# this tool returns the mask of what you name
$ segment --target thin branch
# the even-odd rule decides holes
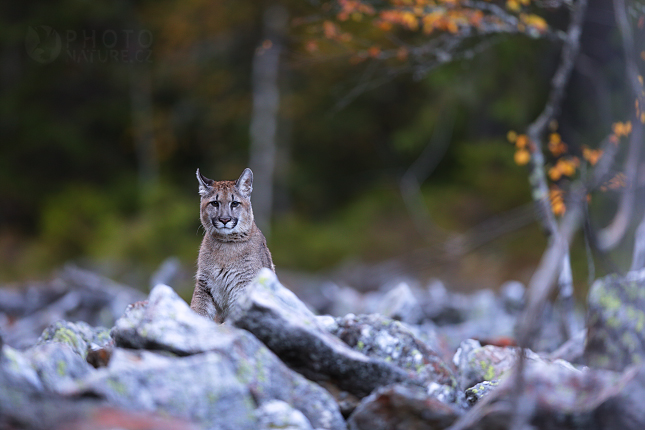
[[[566,88],[575,65],[580,46],[580,39],[588,0],[579,0],[572,13],[560,59],[560,63],[552,79],[551,90],[545,108],[535,121],[528,127],[527,134],[531,142],[531,158],[529,179],[531,186],[533,199],[536,203],[538,218],[547,236],[557,241],[557,223],[550,204],[549,193],[545,171],[545,161],[543,151],[542,138],[546,131],[549,123],[559,113]],[[561,261],[561,270],[559,278],[559,298],[563,312],[562,316],[565,323],[565,332],[568,338],[573,334],[573,329],[568,323],[574,320],[570,314],[573,312],[573,293],[570,261],[567,248],[567,255]]]
[[[609,226],[598,232],[598,245],[601,250],[609,250],[613,248],[621,241],[631,224],[635,200],[635,187],[638,171],[638,164],[640,159],[641,147],[643,143],[643,126],[639,118],[635,119],[633,126],[625,168],[625,173],[627,180],[627,185],[622,194],[617,213]],[[614,0],[613,3],[616,22],[621,34],[625,59],[627,77],[633,93],[641,108],[645,107],[645,99],[643,95],[643,87],[639,80],[638,68],[634,59],[635,52],[632,31],[627,13],[626,5],[624,0]]]

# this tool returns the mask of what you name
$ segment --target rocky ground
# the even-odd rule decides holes
[[[488,290],[470,295],[449,293],[438,281],[423,289],[404,283],[367,294],[329,285],[324,305],[312,310],[281,284],[269,270],[261,273],[229,320],[222,326],[196,315],[168,285],[155,285],[147,298],[136,291],[71,266],[50,283],[17,289],[0,289],[0,429],[366,429],[645,429],[645,331],[645,271],[598,279],[589,293],[586,317],[580,317],[580,332],[565,343],[556,310],[546,308],[541,333],[524,355],[522,383],[518,385],[514,370],[521,353],[513,344],[515,319],[523,310],[523,285],[509,282],[496,294]]]

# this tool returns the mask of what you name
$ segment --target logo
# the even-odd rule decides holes
[[[27,53],[33,60],[42,64],[48,64],[55,60],[60,54],[62,45],[60,35],[51,27],[42,24],[41,26],[29,27],[25,39],[25,46]]]

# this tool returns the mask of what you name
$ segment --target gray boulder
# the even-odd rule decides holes
[[[0,387],[6,388],[7,386],[18,387],[28,392],[39,392],[44,391],[43,385],[36,371],[31,364],[30,360],[21,352],[5,344],[0,352],[0,374],[5,385]],[[1,388],[0,393],[4,393]]]
[[[383,316],[401,321],[410,324],[417,324],[421,322],[424,316],[422,307],[420,303],[413,293],[409,285],[404,282],[402,282],[384,294],[378,305],[377,312]]]
[[[109,330],[103,327],[92,327],[88,324],[82,321],[72,322],[61,320],[52,324],[43,331],[37,342],[38,345],[54,342],[65,344],[76,354],[85,359],[90,349],[96,349],[106,346],[112,340],[109,334]]]
[[[447,404],[427,394],[422,387],[395,384],[390,386],[380,388],[369,396],[364,398],[350,417],[348,421],[348,429],[355,430],[432,430],[448,428],[460,415],[462,411],[454,405]]]
[[[482,346],[478,341],[469,339],[462,342],[453,359],[453,363],[457,368],[459,386],[463,391],[481,382],[497,380],[501,378],[511,370],[515,364],[519,355],[519,348],[513,347],[499,347],[491,345]],[[538,355],[529,350],[525,350],[525,356],[528,361],[543,361]]]
[[[274,273],[267,269],[260,272],[253,284],[249,286],[246,293],[240,300],[239,306],[232,314],[229,320],[234,325],[251,332],[292,368],[310,379],[318,381],[331,381],[342,389],[362,398],[378,387],[397,382],[414,379],[414,375],[383,360],[369,357],[352,349],[339,339],[328,332],[319,321],[294,294],[279,283]]]
[[[125,409],[146,412],[155,411],[196,422],[208,429],[255,429],[255,420],[254,416],[255,404],[249,388],[238,380],[235,369],[217,353],[207,353],[186,357],[165,356],[145,351],[129,351],[116,348],[107,368],[98,369],[78,385],[77,391],[69,394],[97,396],[106,400],[109,404]]]
[[[454,388],[456,387],[456,380],[452,372],[429,346],[418,338],[402,323],[377,314],[357,316],[350,314],[344,317],[336,319],[337,326],[331,332],[352,348],[370,357],[381,359],[417,376],[426,386],[432,383],[436,383]]]
[[[285,402],[274,400],[264,404],[256,410],[257,426],[257,430],[313,430],[312,426],[304,415],[299,411],[293,408]]]
[[[24,356],[36,371],[43,386],[47,391],[62,393],[74,387],[77,381],[87,376],[90,372],[94,370],[84,359],[67,344],[55,342],[47,342],[49,343],[40,344],[28,349],[24,352]]]
[[[588,298],[587,329],[587,340],[584,352],[584,362],[590,366],[616,370],[622,370],[630,364],[636,364],[645,363],[645,270],[630,272],[623,278],[615,274],[596,280],[590,290]]]
[[[522,405],[520,418],[523,422],[517,427],[551,430],[607,430],[620,429],[635,430],[645,428],[645,413],[642,407],[642,400],[645,393],[645,368],[631,367],[622,373],[599,369],[585,368],[581,370],[558,360],[554,362],[538,361],[527,363],[521,401]],[[514,378],[506,378],[496,389],[497,398],[488,413],[479,422],[477,428],[481,429],[498,428],[500,424],[507,423],[512,419],[508,405],[511,400],[516,398]]]
[[[115,401],[122,401],[125,408],[128,404],[139,405],[148,411],[158,407],[204,423],[220,412],[225,416],[232,407],[226,400],[235,401],[236,417],[248,417],[247,408],[253,413],[256,403],[260,405],[273,400],[283,401],[303,413],[315,428],[342,429],[345,425],[337,405],[327,391],[292,371],[250,333],[227,325],[220,325],[198,315],[168,286],[158,285],[151,292],[147,303],[129,307],[111,332],[117,346],[107,367],[98,370],[104,381],[92,382],[88,387]],[[207,397],[199,400],[193,411],[175,409],[177,404],[164,403],[165,399],[154,400],[154,396],[165,391],[173,392],[180,398]],[[117,347],[144,348],[181,357],[165,357],[149,352],[142,352],[136,357]],[[212,369],[202,375],[200,371],[207,367]],[[250,424],[256,423],[251,412]],[[140,361],[145,361],[151,365],[139,365]],[[109,391],[100,391],[107,384]],[[119,395],[126,392],[126,401]],[[175,367],[183,368],[181,372],[172,369]],[[126,369],[130,377],[123,376]],[[238,425],[247,425],[245,420]]]
[[[0,318],[0,329],[3,333],[5,343],[19,349],[25,349],[34,345],[45,328],[59,320],[72,321],[84,321],[93,326],[111,327],[122,314],[127,305],[143,298],[143,294],[135,289],[125,286],[91,272],[68,265],[50,281],[45,283],[33,283],[22,285],[16,288],[0,288]]]

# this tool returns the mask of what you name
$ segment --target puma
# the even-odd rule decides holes
[[[244,290],[253,280],[258,272],[265,267],[275,271],[274,264],[264,236],[255,223],[250,199],[252,190],[253,172],[247,167],[237,181],[214,181],[203,176],[197,168],[196,176],[199,182],[200,206],[200,217],[205,233],[199,252],[195,288],[191,302],[191,308],[199,314],[221,323],[226,319],[237,300]]]

